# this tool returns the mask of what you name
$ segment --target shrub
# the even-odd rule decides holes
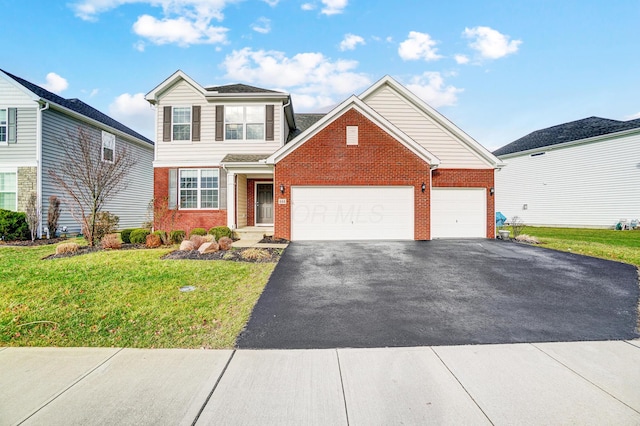
[[[146,236],[146,240],[145,244],[147,248],[155,248],[160,247],[162,243],[161,238],[160,236],[154,233],[155,234],[150,234]]]
[[[194,228],[190,233],[190,237],[195,235],[198,236],[203,236],[207,235],[207,231],[203,228]]]
[[[514,216],[513,218],[512,216],[511,223],[512,231],[514,238],[517,238],[525,227],[526,226],[523,220],[518,216]]]
[[[74,253],[78,251],[79,250],[79,246],[77,243],[73,242],[68,242],[70,243],[65,243],[61,244],[56,247],[56,254],[61,254]]]
[[[40,218],[40,210],[38,207],[38,200],[37,196],[35,192],[31,192],[28,199],[25,212],[26,216],[26,220],[29,227],[31,236],[31,240],[34,241],[37,236],[38,232],[38,226]]]
[[[248,248],[250,249],[243,250],[240,255],[243,259],[250,260],[263,260],[271,258],[271,254],[267,250],[256,248]]]
[[[107,211],[96,212],[93,234],[89,228],[93,218],[91,216],[85,224],[82,231],[86,239],[89,241],[92,234],[93,236],[93,241],[101,241],[104,236],[113,232],[117,229],[119,221],[119,217]]]
[[[169,232],[169,241],[173,244],[180,244],[185,238],[186,233],[182,230],[174,230]]]
[[[47,226],[51,237],[55,238],[58,227],[58,224],[61,211],[61,202],[59,198],[52,194],[49,198],[49,203],[47,215]]]
[[[146,242],[146,238],[150,233],[151,232],[147,229],[140,228],[133,230],[130,236],[130,239],[131,243],[136,244],[145,244]]]
[[[229,250],[232,246],[233,241],[231,238],[227,237],[222,237],[218,242],[220,250]]]
[[[122,243],[119,238],[117,234],[113,233],[112,234],[108,234],[103,237],[101,241],[101,245],[103,249],[121,249],[122,245]]]
[[[131,233],[136,229],[134,228],[129,228],[122,230],[120,234],[120,239],[121,237],[122,242],[127,244],[131,243],[130,238]]]
[[[207,242],[205,237],[200,235],[192,235],[189,240],[190,241],[192,242],[196,250],[204,243]]]
[[[157,236],[160,238],[162,246],[168,244],[168,237],[166,232],[161,230],[156,230],[158,231],[154,231],[152,234]]]
[[[30,234],[25,213],[0,209],[0,238],[4,240],[25,240],[29,238]]]
[[[223,237],[232,237],[232,232],[230,228],[226,226],[217,226],[219,227],[214,227],[209,230],[209,234],[210,234],[214,236],[216,240],[218,240]]]

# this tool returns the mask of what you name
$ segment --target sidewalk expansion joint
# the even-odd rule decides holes
[[[335,349],[338,367],[342,392],[343,400],[345,411],[347,426],[349,426],[349,416],[346,398],[346,396],[343,377],[340,360],[338,349]]]
[[[220,382],[231,362],[236,352],[236,349],[233,350],[222,371],[221,372],[212,389],[204,402],[201,407],[192,423],[192,426],[195,426],[205,408],[209,402]]]

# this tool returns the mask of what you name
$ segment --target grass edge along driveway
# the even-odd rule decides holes
[[[64,259],[40,260],[55,252],[55,246],[34,247],[0,247],[0,346],[33,346],[171,348],[232,348],[237,336],[243,328],[276,263],[253,263],[218,261],[180,261],[159,259],[171,248],[143,250],[103,251]],[[193,292],[180,292],[179,288],[186,285],[197,287]]]

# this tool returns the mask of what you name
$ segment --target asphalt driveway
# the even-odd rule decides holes
[[[247,327],[237,340],[238,348],[322,348],[407,346],[632,339],[637,337],[638,273],[634,266],[516,243],[493,240],[437,240],[421,242],[292,242],[285,251],[256,306]]]

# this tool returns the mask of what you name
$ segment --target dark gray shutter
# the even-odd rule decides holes
[[[201,135],[201,106],[192,106],[192,141],[200,141]]]
[[[217,104],[215,112],[216,116],[215,121],[215,141],[224,141],[224,106]]]
[[[178,206],[177,198],[178,196],[178,169],[169,169],[168,190],[168,210],[176,210]]]
[[[219,170],[219,209],[227,209],[227,173],[225,169],[221,168]]]
[[[274,141],[274,105],[266,105],[266,122],[265,139],[268,141]]]
[[[163,109],[163,141],[171,141],[172,137],[171,133],[172,111],[172,106],[165,106]]]
[[[8,128],[7,143],[17,143],[17,108],[8,108]]]

